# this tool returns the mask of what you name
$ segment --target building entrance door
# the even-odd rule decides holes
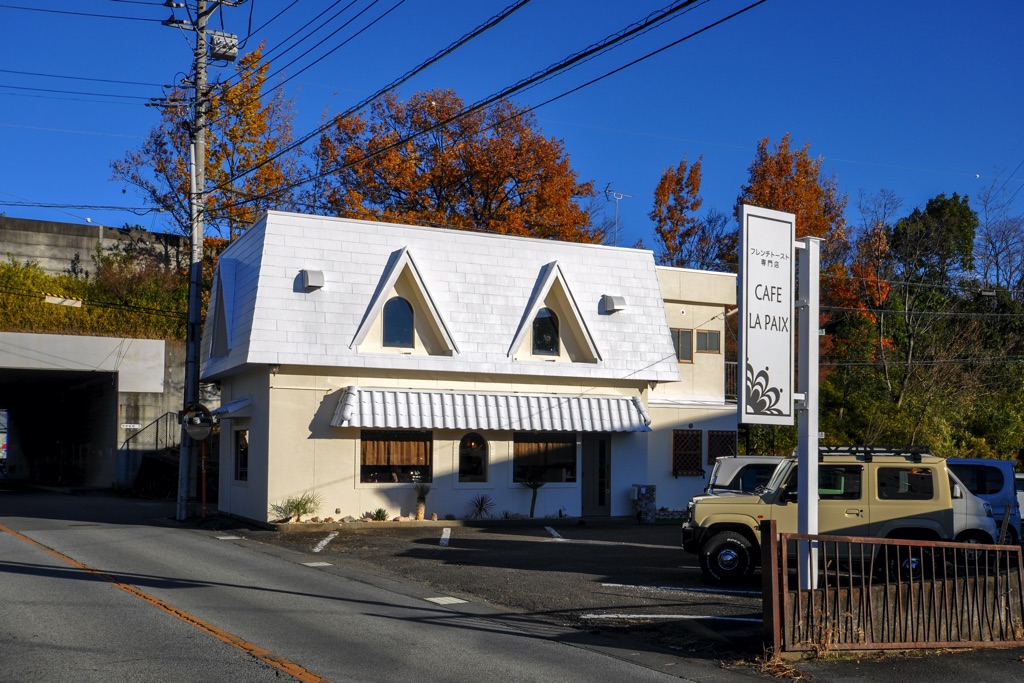
[[[611,468],[611,437],[605,433],[584,433],[582,445],[582,474],[581,495],[582,515],[592,517],[611,516],[610,498]]]

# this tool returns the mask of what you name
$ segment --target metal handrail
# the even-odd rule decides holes
[[[176,448],[180,446],[181,429],[178,412],[167,412],[126,438],[118,450],[142,450],[136,447],[129,447],[130,442],[135,442],[145,435],[153,434],[152,448],[146,450],[158,451],[169,448]]]

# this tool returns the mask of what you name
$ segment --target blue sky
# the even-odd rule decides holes
[[[776,142],[789,131],[796,145],[806,144],[850,198],[849,220],[857,222],[857,194],[889,189],[903,199],[903,214],[941,193],[976,195],[993,184],[1024,213],[1024,112],[1019,35],[1024,23],[1024,3],[1014,0],[969,3],[940,0],[768,0],[742,14],[535,111],[544,135],[561,139],[580,178],[620,194],[618,245],[656,244],[649,219],[654,187],[665,167],[703,156],[703,206],[730,213],[760,138]],[[11,0],[0,5],[5,38],[0,44],[0,210],[10,216],[120,227],[127,222],[161,230],[161,216],[87,207],[142,207],[145,202],[132,190],[110,180],[109,163],[140,143],[159,115],[142,103],[189,70],[193,34],[159,24],[172,13],[158,0]],[[295,131],[299,136],[319,126],[325,111],[338,112],[368,96],[503,9],[511,0],[360,0],[327,27],[283,54],[303,33],[287,38],[333,2],[303,0],[263,27],[289,0],[253,0],[217,14],[211,26],[245,37],[250,26],[261,29],[248,40],[276,48],[275,70],[312,48],[284,73],[288,77],[322,56],[322,60],[284,83],[296,110]],[[400,96],[438,87],[451,88],[467,102],[484,98],[628,26],[668,4],[668,0],[534,0],[498,26],[401,87]],[[750,5],[755,0],[709,0],[627,44],[511,99],[522,105],[537,105],[653,52]],[[327,56],[359,27],[397,5],[386,17]],[[337,27],[365,6],[369,10],[346,30]],[[54,208],[11,205],[18,202],[60,204]],[[67,12],[138,18],[142,21],[71,14]],[[345,0],[323,18],[350,4]],[[614,217],[615,202],[603,206]]]

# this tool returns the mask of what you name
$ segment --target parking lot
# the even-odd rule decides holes
[[[695,557],[681,550],[679,525],[638,525],[635,521],[589,522],[553,520],[529,524],[502,523],[468,526],[455,522],[389,524],[357,523],[338,526],[302,525],[283,531],[251,531],[252,540],[278,545],[326,562],[356,566],[384,576],[419,582],[444,595],[479,602],[563,626],[623,636],[639,636],[672,651],[716,659],[747,660],[763,655],[760,636],[762,612],[759,576],[750,585],[724,589],[704,585]]]
[[[639,525],[631,519],[581,523],[575,520],[532,520],[465,526],[462,522],[356,523],[340,525],[296,525],[285,531],[248,530],[240,533],[250,540],[274,546],[274,552],[301,553],[303,561],[321,561],[369,572],[378,576],[416,582],[442,595],[484,605],[535,620],[615,640],[614,651],[688,680],[721,681],[779,678],[823,683],[896,679],[924,683],[938,677],[963,676],[970,680],[1013,681],[1024,679],[1024,649],[925,650],[852,654],[828,653],[811,660],[766,664],[763,640],[760,573],[756,571],[749,584],[725,589],[704,584],[696,557],[681,550],[679,525]]]

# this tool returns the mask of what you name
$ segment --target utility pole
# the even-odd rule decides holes
[[[194,79],[192,137],[190,158],[190,194],[191,248],[187,329],[186,336],[186,361],[183,415],[199,404],[199,383],[201,324],[201,296],[205,193],[206,121],[208,97],[207,64],[207,25],[210,14],[222,3],[214,0],[208,9],[207,0],[196,0],[196,20],[194,24],[173,17],[163,22],[164,25],[195,30],[196,38],[193,60]],[[192,467],[197,446],[182,425],[176,519],[183,522],[189,515],[189,493],[195,488]],[[226,34],[217,33],[216,56],[232,62],[236,53],[231,51],[232,45],[237,49],[237,38]],[[183,8],[185,3],[167,2],[172,9]]]

